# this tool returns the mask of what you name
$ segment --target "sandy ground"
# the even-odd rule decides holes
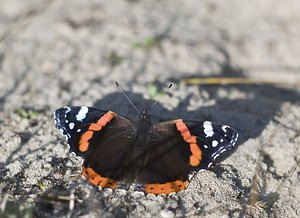
[[[0,189],[0,217],[8,217],[179,217],[300,217],[300,171],[299,167],[300,119],[300,73],[300,2],[296,0],[260,0],[246,1],[188,0],[109,1],[95,0],[87,1],[73,0],[59,1],[33,0],[29,1],[15,0],[0,0]],[[169,94],[165,95],[152,115],[155,121],[179,118],[210,120],[230,125],[238,131],[240,136],[237,150],[229,157],[208,171],[199,172],[185,191],[167,196],[157,196],[122,190],[99,190],[86,183],[80,176],[80,160],[69,153],[64,139],[55,128],[51,112],[64,105],[84,105],[95,106],[134,118],[136,113],[113,84],[113,80],[118,80],[139,109],[151,103],[150,96],[154,86],[160,89],[167,86],[170,81],[176,82]],[[188,85],[183,80],[192,77],[236,77],[278,81],[287,84],[286,86],[260,85]]]

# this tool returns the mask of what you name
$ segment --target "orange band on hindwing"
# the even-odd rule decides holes
[[[174,192],[178,192],[185,189],[188,184],[188,181],[186,181],[176,180],[178,181],[170,182],[162,184],[156,183],[158,184],[145,184],[144,187],[145,188],[144,191],[146,194],[151,194],[149,193],[156,194],[168,194]]]
[[[192,153],[190,157],[190,165],[194,167],[199,166],[202,158],[202,153],[200,148],[197,144],[197,137],[191,134],[186,124],[180,119],[175,122],[177,130],[182,134],[180,135],[184,138],[182,139],[189,144],[191,153]]]
[[[178,192],[184,190],[187,186],[189,181],[185,181],[177,180],[175,181],[162,184],[157,183],[151,184],[146,184],[144,185],[144,189],[143,191],[147,194],[151,194],[149,193],[156,194],[169,194],[173,192]],[[103,188],[109,188],[114,189],[118,188],[118,182],[112,179],[105,177],[102,176],[89,167],[82,166],[82,176],[93,185],[102,187]]]
[[[79,142],[79,151],[81,152],[85,152],[88,150],[89,146],[89,141],[93,136],[94,132],[99,131],[111,121],[115,115],[116,114],[110,111],[108,112],[99,118],[99,119],[96,123],[92,123],[90,124],[88,129],[85,133],[81,135]]]
[[[92,184],[96,186],[99,186],[103,188],[109,188],[113,189],[117,188],[118,185],[116,181],[108,178],[107,177],[103,177],[92,169],[93,168],[87,168],[83,166],[82,167],[82,176],[84,176],[86,180],[90,182]]]

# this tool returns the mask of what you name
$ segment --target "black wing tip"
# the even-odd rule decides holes
[[[229,144],[233,149],[237,143],[239,135],[234,129],[233,132],[230,142],[229,143]]]
[[[53,119],[58,123],[59,123],[65,120],[67,116],[66,116],[68,112],[72,111],[71,110],[71,107],[67,106],[66,106],[59,108],[56,110],[55,111],[53,114]]]
[[[68,141],[70,137],[67,130],[65,126],[67,115],[67,113],[71,111],[71,107],[67,106],[63,106],[65,107],[58,108],[54,113],[53,111],[53,118],[55,123],[55,127],[60,130],[63,135],[66,136],[66,140]]]
[[[212,160],[209,164],[208,162],[207,168],[209,168],[216,162],[220,162],[225,159],[229,157],[236,149],[237,147],[237,143],[239,135],[238,134],[234,129],[230,128],[232,131],[231,138],[228,144],[216,152],[212,155]]]

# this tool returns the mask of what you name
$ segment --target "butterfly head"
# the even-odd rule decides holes
[[[144,108],[144,110],[143,108],[139,116],[139,121],[147,122],[151,122],[151,117],[147,110],[147,109]]]

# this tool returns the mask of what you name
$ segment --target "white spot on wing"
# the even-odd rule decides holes
[[[188,176],[188,181],[192,181],[191,180],[197,173],[197,171],[192,171]]]
[[[219,158],[220,154],[216,154],[214,157],[214,161],[218,156]]]
[[[74,128],[75,124],[74,123],[70,123],[69,126],[70,129],[72,130]]]
[[[86,114],[88,113],[88,107],[86,106],[82,106],[77,115],[76,116],[77,121],[81,121],[86,118]]]
[[[224,140],[222,139],[220,139],[221,144]]]
[[[218,144],[219,143],[215,140],[213,140],[212,143],[212,147],[216,147]]]
[[[218,152],[221,154],[227,150],[225,149],[223,149]]]
[[[80,131],[81,133],[81,129],[77,129],[78,134]]]
[[[204,134],[205,132],[206,137],[212,137],[214,133],[212,125],[213,124],[209,121],[205,121],[203,124],[204,130]]]
[[[59,130],[63,135],[64,133],[63,129],[59,129]]]
[[[208,147],[205,143],[204,148],[206,148],[207,150]]]
[[[66,110],[65,114],[66,112],[66,114],[70,112],[71,111],[71,107],[67,106],[64,106],[64,107]]]
[[[223,125],[221,128],[226,134],[227,130],[226,128],[230,127],[226,125]]]
[[[64,106],[64,109],[66,109],[64,116],[66,118],[68,113],[71,111],[71,107],[67,106]]]

